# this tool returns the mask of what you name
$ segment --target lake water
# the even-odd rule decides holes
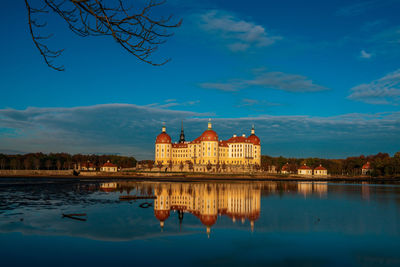
[[[234,266],[252,265],[295,266],[400,266],[400,184],[353,184],[318,182],[198,182],[191,183],[167,182],[107,181],[90,181],[39,179],[0,179],[0,254],[2,266],[150,266],[154,265],[179,266],[229,265]],[[84,216],[63,217],[62,214],[87,214]],[[144,199],[124,200],[128,196],[138,196]]]

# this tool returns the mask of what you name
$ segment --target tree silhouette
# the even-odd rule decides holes
[[[181,172],[184,168],[184,166],[183,162],[180,162],[180,165],[179,168]]]
[[[210,171],[212,167],[211,163],[209,161],[206,167],[208,171]]]
[[[151,170],[154,166],[154,162],[150,160],[150,161],[147,162],[147,166],[150,170],[151,172]]]
[[[193,171],[194,170],[193,166],[193,162],[189,161],[188,162],[188,166],[189,170]]]
[[[221,167],[223,171],[225,171],[227,166],[226,165],[224,161],[222,164],[222,167]]]
[[[152,65],[159,66],[166,63],[171,59],[165,59],[158,63],[151,60],[151,55],[158,49],[159,45],[165,43],[167,38],[173,35],[169,30],[180,26],[182,21],[172,22],[173,16],[163,17],[157,17],[153,15],[153,9],[165,3],[165,1],[151,0],[143,6],[134,8],[126,6],[127,0],[41,0],[42,7],[36,7],[31,4],[32,0],[25,0],[25,4],[27,9],[29,30],[34,44],[42,56],[47,65],[57,71],[63,71],[64,67],[53,64],[53,59],[61,55],[64,49],[58,50],[52,50],[45,44],[45,40],[49,39],[52,35],[51,34],[43,35],[40,33],[47,24],[45,15],[49,13],[54,14],[61,18],[66,24],[72,32],[81,37],[94,36],[108,36],[113,39],[127,51],[138,59]],[[135,3],[138,7],[141,1],[136,1]]]
[[[159,170],[160,172],[163,166],[162,161],[158,161],[157,168],[158,166]]]
[[[173,163],[172,161],[169,161],[169,165],[168,166],[170,170],[171,171],[172,171]]]

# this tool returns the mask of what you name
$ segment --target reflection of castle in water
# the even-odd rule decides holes
[[[154,214],[160,222],[160,226],[164,228],[164,223],[169,217],[171,211],[177,211],[180,221],[182,221],[184,213],[191,213],[197,217],[207,229],[207,234],[209,234],[212,226],[216,223],[218,216],[225,215],[230,217],[233,222],[240,219],[243,224],[246,220],[250,220],[251,229],[254,230],[254,223],[260,216],[261,187],[255,184],[159,184],[155,189]]]
[[[171,212],[177,212],[181,224],[185,213],[190,213],[197,217],[206,228],[209,235],[212,226],[216,223],[218,216],[228,216],[233,222],[240,221],[244,223],[249,220],[252,232],[254,229],[255,223],[260,216],[260,208],[261,196],[265,197],[277,194],[300,194],[306,198],[311,196],[326,197],[328,192],[328,182],[271,182],[231,183],[171,183],[137,182],[122,181],[118,182],[100,183],[100,189],[105,192],[117,192],[141,196],[142,199],[149,198],[154,198],[154,215],[160,222],[161,229],[165,222],[170,216]]]

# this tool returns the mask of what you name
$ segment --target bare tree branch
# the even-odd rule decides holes
[[[151,55],[157,50],[159,45],[165,43],[167,38],[173,35],[169,30],[180,26],[182,22],[172,23],[173,16],[157,18],[154,18],[151,13],[153,9],[165,3],[165,1],[151,0],[143,7],[138,11],[126,7],[123,0],[115,0],[111,1],[99,0],[43,0],[44,6],[40,8],[35,8],[30,5],[30,0],[25,0],[26,7],[28,12],[28,20],[30,32],[33,41],[48,66],[59,71],[63,71],[65,67],[54,65],[51,59],[58,57],[64,50],[51,50],[45,45],[43,41],[51,37],[51,34],[42,36],[38,34],[39,29],[45,27],[47,23],[39,23],[36,17],[50,12],[56,14],[66,22],[71,31],[81,37],[92,36],[110,36],[126,50],[140,60],[149,64],[156,66],[164,65],[171,59],[166,59],[160,62],[155,62],[151,59]],[[114,3],[114,6],[108,5],[109,2]]]

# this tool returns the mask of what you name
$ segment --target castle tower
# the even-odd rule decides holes
[[[211,119],[209,119],[208,124],[208,128],[203,133],[200,137],[201,147],[201,162],[199,163],[205,164],[209,164],[209,163],[213,165],[217,164],[219,156],[219,149],[218,136],[216,132],[212,129],[212,126]]]
[[[160,163],[163,165],[167,165],[171,159],[172,157],[172,145],[171,138],[166,132],[166,128],[164,124],[162,127],[162,132],[156,137],[155,148],[155,163],[156,165]]]
[[[182,120],[181,131],[179,141],[179,143],[184,143],[185,142],[185,138],[183,126],[183,122]]]
[[[253,149],[252,154],[253,160],[252,164],[259,164],[257,165],[261,166],[261,146],[259,137],[255,135],[255,129],[253,124],[251,131],[251,135],[248,138],[248,139],[253,145]]]

